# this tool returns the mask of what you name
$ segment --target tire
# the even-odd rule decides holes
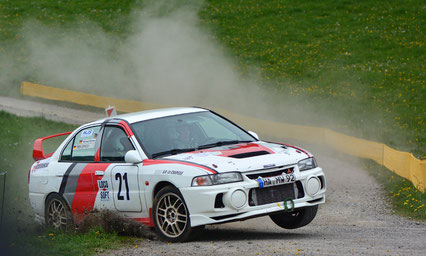
[[[45,221],[47,226],[51,228],[64,230],[72,228],[74,224],[72,214],[68,205],[65,201],[60,195],[56,194],[50,194],[46,200],[45,209]]]
[[[307,207],[299,209],[297,209],[291,212],[281,212],[273,214],[270,215],[270,217],[274,223],[281,227],[285,229],[294,229],[299,228],[305,226],[311,222],[315,217],[318,209],[318,205],[314,205],[316,206]]]
[[[168,186],[161,189],[154,197],[153,214],[153,221],[155,230],[161,239],[170,242],[183,242],[192,239],[199,229],[203,229],[203,226],[194,228],[191,227],[189,211],[188,210],[182,195],[175,187]]]

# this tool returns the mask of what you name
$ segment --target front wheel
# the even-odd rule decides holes
[[[153,214],[153,221],[155,230],[162,240],[173,242],[182,242],[190,239],[195,230],[191,226],[188,209],[180,192],[174,187],[168,186],[161,189],[154,197]]]
[[[305,226],[311,222],[315,217],[318,209],[318,205],[314,205],[316,206],[307,207],[293,210],[292,212],[282,212],[271,214],[270,217],[274,223],[283,228],[288,229],[294,229],[299,228]]]

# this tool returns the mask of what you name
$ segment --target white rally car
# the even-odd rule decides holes
[[[29,172],[29,193],[31,205],[38,221],[57,228],[69,227],[83,219],[86,213],[95,210],[110,210],[154,228],[161,238],[168,241],[184,241],[190,239],[192,234],[206,225],[240,220],[267,215],[278,225],[287,229],[299,228],[310,223],[315,216],[319,205],[325,202],[326,183],[324,173],[310,153],[297,147],[285,144],[260,141],[255,133],[246,131],[220,115],[202,108],[171,108],[120,115],[86,124],[69,133],[59,134],[37,139],[34,144],[33,156],[35,161]],[[44,140],[58,136],[70,134],[54,153],[45,155],[42,146]]]

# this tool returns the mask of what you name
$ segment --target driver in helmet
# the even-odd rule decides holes
[[[176,143],[175,144],[176,148],[181,149],[193,148],[197,147],[197,144],[195,140],[191,135],[191,125],[181,120],[178,120],[178,123],[176,127],[177,137]]]

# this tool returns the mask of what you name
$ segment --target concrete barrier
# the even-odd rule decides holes
[[[266,120],[263,120],[238,114],[221,109],[214,110],[241,125],[252,130],[259,131],[265,134],[277,137],[296,139],[314,143],[325,144],[337,150],[354,156],[371,159],[387,168],[393,172],[413,182],[416,188],[424,192],[426,188],[426,160],[420,160],[416,158],[410,153],[399,151],[391,148],[382,143],[375,142],[357,138],[336,132],[326,128],[288,124]],[[54,100],[70,102],[82,105],[103,108],[110,106],[115,106],[118,112],[133,112],[151,109],[169,107],[165,105],[106,97],[68,90],[51,87],[27,82],[22,82],[21,87],[21,93],[24,95]]]

